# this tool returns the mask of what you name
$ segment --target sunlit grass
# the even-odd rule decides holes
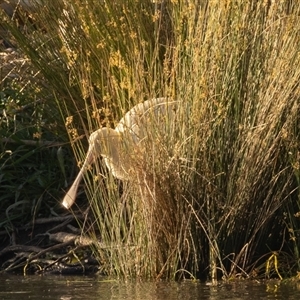
[[[150,137],[146,143],[147,159],[137,159],[131,181],[122,183],[112,178],[101,162],[85,178],[86,192],[94,217],[93,235],[100,234],[100,241],[106,246],[97,248],[104,272],[111,275],[152,278],[156,277],[179,278],[189,273],[197,277],[209,274],[211,279],[219,277],[245,276],[251,273],[255,261],[270,251],[278,251],[287,237],[283,236],[284,229],[298,230],[299,151],[299,35],[298,8],[287,1],[276,2],[262,1],[257,3],[229,1],[208,1],[200,5],[197,1],[167,1],[162,4],[149,1],[108,2],[90,1],[74,1],[70,4],[58,1],[59,5],[48,4],[42,8],[44,14],[33,15],[37,24],[43,24],[43,30],[36,30],[29,35],[12,30],[23,48],[48,80],[56,95],[54,104],[60,108],[79,166],[84,160],[86,147],[79,138],[103,126],[113,126],[133,106],[147,99],[164,96],[177,100],[179,104],[174,119],[165,121],[165,135],[157,136],[159,124],[149,123]],[[293,252],[298,259],[298,236],[294,237]],[[289,222],[283,223],[285,211],[289,217]]]

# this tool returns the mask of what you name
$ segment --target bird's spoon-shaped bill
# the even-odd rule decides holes
[[[95,158],[95,156],[93,152],[93,145],[90,145],[86,158],[83,165],[78,174],[72,185],[67,193],[64,198],[62,204],[64,207],[68,209],[74,204],[76,197],[79,184],[82,178],[84,173],[89,165],[94,162]]]

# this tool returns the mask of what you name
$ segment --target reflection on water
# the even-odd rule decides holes
[[[63,300],[86,299],[97,299],[154,300],[167,300],[182,299],[186,300],[203,299],[211,300],[238,299],[244,300],[249,299],[300,299],[300,284],[285,284],[273,281],[265,283],[261,283],[250,281],[242,281],[230,283],[221,283],[217,286],[212,286],[197,282],[185,281],[180,283],[170,282],[127,282],[108,280],[102,277],[78,277],[56,276],[23,276],[0,275],[0,300],[17,299],[59,299]]]

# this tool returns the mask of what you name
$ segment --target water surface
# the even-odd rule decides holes
[[[277,281],[262,282],[250,281],[238,281],[230,283],[220,283],[216,286],[213,286],[198,282],[186,281],[180,283],[172,282],[129,282],[110,280],[100,277],[42,276],[32,276],[0,275],[0,300],[23,299],[59,299],[63,300],[86,299],[92,300],[95,299],[152,300],[172,300],[176,299],[185,300],[205,299],[210,300],[219,300],[231,299],[236,300],[257,299],[300,299],[300,284],[284,284]]]

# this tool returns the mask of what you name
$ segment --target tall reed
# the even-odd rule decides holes
[[[159,134],[162,123],[149,122],[149,138],[146,142],[146,158],[136,162],[131,181],[122,183],[114,179],[105,169],[101,160],[85,179],[87,196],[94,215],[94,229],[89,232],[95,236],[100,232],[100,242],[96,249],[105,273],[121,276],[178,278],[186,276],[209,276],[213,281],[221,276],[249,276],[257,259],[273,251],[279,251],[286,237],[282,236],[285,229],[283,212],[288,212],[294,230],[298,230],[295,210],[300,209],[296,204],[299,199],[299,79],[299,8],[290,1],[125,1],[59,1],[38,5],[39,13],[32,14],[35,23],[43,27],[27,34],[12,27],[12,31],[22,47],[41,70],[56,95],[56,103],[61,109],[75,154],[79,164],[84,158],[84,146],[77,137],[88,134],[102,126],[114,126],[126,111],[138,103],[150,98],[163,96],[178,100],[178,108],[172,117],[167,116],[163,123],[165,134]],[[293,254],[297,253],[299,244],[296,240]]]

